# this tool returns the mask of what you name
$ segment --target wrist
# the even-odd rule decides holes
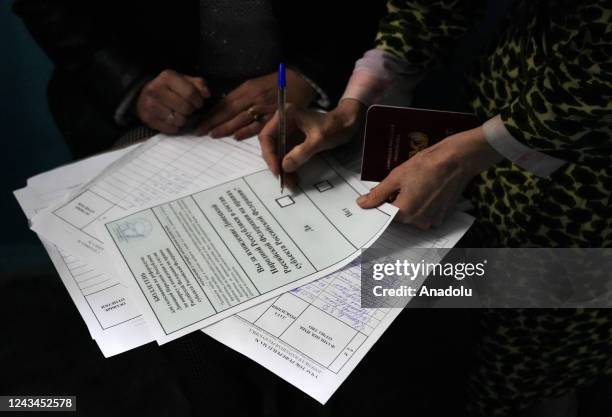
[[[503,159],[503,157],[487,142],[482,126],[474,129],[456,134],[449,138],[456,142],[455,151],[451,153],[451,158],[461,167],[465,174],[471,177],[478,175]]]
[[[340,120],[341,120],[345,127],[357,126],[363,118],[366,111],[366,107],[364,104],[357,100],[349,98],[345,98],[340,101],[335,109],[330,112],[332,114]]]
[[[361,103],[355,100],[347,99],[340,102],[337,107],[326,114],[325,119],[326,121],[323,130],[326,136],[334,137],[343,141],[348,141],[354,136],[360,127],[360,123],[366,107]]]

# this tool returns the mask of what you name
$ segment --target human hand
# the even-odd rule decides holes
[[[374,208],[394,197],[393,204],[399,208],[397,220],[425,229],[439,225],[445,217],[448,211],[456,202],[471,179],[492,165],[500,161],[502,157],[487,142],[482,128],[480,127],[450,136],[434,145],[421,151],[395,169],[378,185],[367,194],[360,197],[356,202],[363,208]]]
[[[202,107],[206,98],[211,96],[204,79],[180,74],[172,70],[164,70],[155,78],[144,85],[138,96],[136,104],[136,113],[141,122],[151,128],[167,134],[175,134],[184,126],[188,119],[194,112]]]
[[[196,129],[196,133],[201,135],[208,134],[213,138],[217,138],[232,135],[239,140],[245,139],[259,133],[263,126],[272,116],[277,109],[277,97],[278,89],[276,72],[264,76],[248,80],[232,91],[215,105],[204,118],[200,126]],[[315,99],[316,93],[310,84],[294,70],[288,68],[286,72],[287,86],[287,101],[302,106],[307,106]]]
[[[287,142],[303,141],[296,146],[280,161],[276,151],[278,140],[278,114],[277,112],[262,130],[259,137],[263,158],[274,175],[279,175],[282,162],[283,171],[290,173],[295,172],[302,165],[319,152],[336,147],[350,140],[359,127],[359,123],[365,110],[365,106],[356,100],[347,99],[341,101],[335,109],[327,113],[323,113],[300,108],[296,106],[288,105],[286,111]]]

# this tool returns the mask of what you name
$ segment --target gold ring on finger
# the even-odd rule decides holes
[[[251,106],[247,111],[248,114],[250,115],[254,122],[259,122],[263,119],[263,115],[259,114],[255,111],[254,106]]]

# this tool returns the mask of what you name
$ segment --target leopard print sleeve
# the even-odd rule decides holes
[[[576,163],[592,163],[597,160],[609,160],[612,149],[612,0],[593,0],[574,3],[573,10],[556,10],[543,1],[544,17],[539,29],[537,21],[533,27],[534,34],[524,34],[522,46],[523,63],[517,67],[523,79],[527,80],[511,102],[501,110],[502,121],[511,135],[525,145],[558,158]],[[544,39],[539,44],[532,39]],[[537,31],[543,31],[543,35],[536,36]]]
[[[481,17],[485,8],[486,0],[388,0],[387,5],[387,15],[381,20],[376,41],[376,48],[389,52],[406,60],[411,66],[420,70],[425,70],[439,64],[441,59],[450,52],[458,38],[464,34],[472,23]]]

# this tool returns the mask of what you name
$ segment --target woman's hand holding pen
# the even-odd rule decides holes
[[[301,142],[296,146],[280,161],[277,154],[278,128],[278,113],[267,123],[260,133],[259,137],[263,157],[271,171],[276,175],[280,174],[281,162],[283,171],[293,174],[302,165],[319,152],[333,148],[346,142],[356,133],[365,110],[365,106],[356,100],[345,99],[341,101],[338,107],[328,113],[324,113],[305,109],[289,104],[286,109],[287,139],[289,143]]]
[[[456,202],[471,179],[503,158],[486,141],[483,131],[481,127],[450,136],[438,143],[418,153],[413,157],[396,168],[377,186],[356,201],[363,208],[374,208],[385,202],[390,201],[399,208],[398,220],[425,229],[440,224],[448,212]],[[298,136],[303,140],[280,162],[276,153],[276,146],[278,123],[276,114],[265,127],[259,135],[263,158],[275,175],[279,175],[281,163],[284,170],[289,173],[294,172],[314,155],[322,151],[333,148],[349,140],[355,133],[365,110],[364,106],[353,100],[342,100],[337,108],[326,114],[289,106],[287,112],[287,134],[289,138]]]

